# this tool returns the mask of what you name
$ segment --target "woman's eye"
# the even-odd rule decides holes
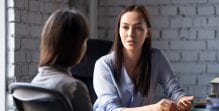
[[[127,30],[129,28],[127,26],[123,26],[122,28]]]
[[[143,30],[143,28],[141,27],[137,27],[134,29],[139,30]]]

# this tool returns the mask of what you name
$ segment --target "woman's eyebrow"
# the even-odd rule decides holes
[[[140,22],[138,23],[132,24],[135,25],[142,25],[142,23]],[[127,23],[120,23],[123,25],[130,25]]]
[[[140,22],[135,24],[133,25],[142,25],[142,23]]]

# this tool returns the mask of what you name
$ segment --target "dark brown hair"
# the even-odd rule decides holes
[[[142,16],[146,23],[148,31],[149,31],[148,34],[149,35],[145,40],[144,45],[143,43],[142,53],[140,58],[138,62],[138,67],[140,67],[140,73],[136,75],[138,76],[135,78],[131,78],[135,86],[135,90],[140,92],[141,94],[146,95],[148,94],[150,86],[151,72],[151,50],[150,52],[151,46],[151,34],[150,30],[151,28],[151,24],[149,18],[149,14],[147,10],[141,5],[132,5],[122,10],[118,17],[114,33],[114,41],[112,50],[115,52],[115,61],[114,65],[115,71],[114,76],[116,79],[118,83],[120,77],[122,64],[124,61],[123,52],[122,54],[123,47],[120,36],[119,31],[121,16],[127,12],[134,11],[138,13]]]
[[[83,44],[89,33],[86,19],[83,16],[79,11],[75,10],[61,9],[63,10],[58,10],[56,11],[49,17],[44,26],[41,35],[40,58],[39,66],[50,65],[71,66],[77,63],[78,59],[80,58]]]

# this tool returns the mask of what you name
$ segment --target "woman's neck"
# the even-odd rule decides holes
[[[139,60],[141,55],[141,51],[140,50],[136,51],[133,51],[123,50],[124,60],[125,63],[130,64],[136,65]]]
[[[131,78],[135,78],[135,75],[138,73],[139,69],[138,70],[137,65],[141,55],[141,51],[125,51],[124,49],[123,53],[124,57],[124,64],[128,73]]]

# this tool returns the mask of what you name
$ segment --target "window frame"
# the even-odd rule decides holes
[[[5,111],[6,109],[6,64],[7,58],[6,53],[7,39],[6,41],[7,31],[7,24],[6,19],[7,21],[6,4],[6,0],[0,0],[0,71],[1,69],[0,74],[0,82],[1,80],[0,87],[0,97],[1,101],[0,102],[0,106],[1,110]]]

